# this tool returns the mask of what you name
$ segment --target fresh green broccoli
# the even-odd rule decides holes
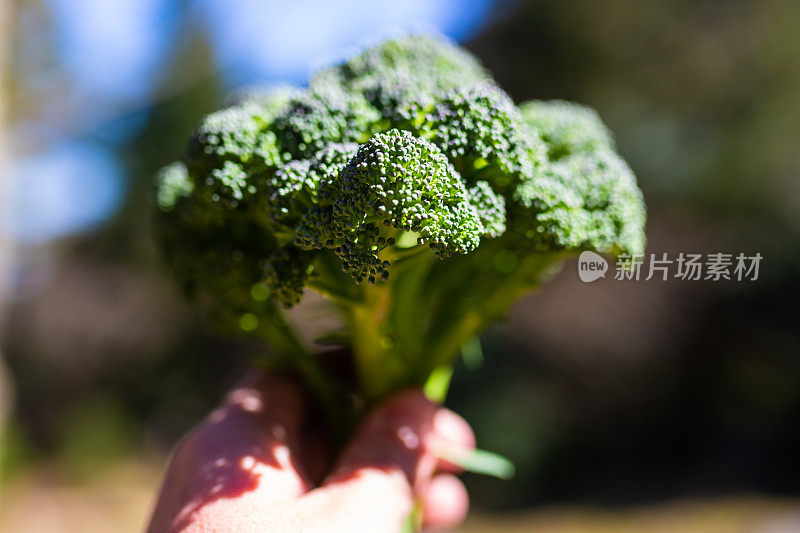
[[[157,178],[158,229],[165,260],[190,295],[200,302],[218,326],[261,338],[272,345],[283,362],[294,367],[320,390],[346,389],[372,402],[403,386],[421,385],[453,364],[463,346],[503,314],[519,297],[544,282],[564,258],[586,250],[612,254],[640,254],[644,247],[645,206],[631,169],[614,151],[612,137],[593,110],[563,101],[515,104],[473,56],[450,42],[424,33],[392,38],[313,76],[308,89],[259,94],[206,117],[192,136],[182,161],[166,167]],[[311,348],[299,341],[283,310],[300,302],[309,288],[332,300],[346,327],[329,335],[350,349],[357,373],[356,383],[332,382],[319,369]]]

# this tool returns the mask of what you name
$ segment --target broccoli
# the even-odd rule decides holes
[[[343,390],[360,395],[365,406],[404,386],[421,385],[450,368],[465,345],[506,312],[517,299],[546,280],[564,259],[587,249],[606,254],[641,254],[644,247],[645,206],[632,171],[615,151],[611,135],[592,109],[560,101],[515,104],[472,55],[441,37],[415,33],[387,40],[313,76],[307,90],[276,90],[238,99],[232,106],[205,117],[192,136],[182,160],[166,167],[158,174],[156,194],[158,233],[165,260],[190,296],[200,303],[217,326],[263,339],[275,349],[279,360],[305,376],[320,393]],[[356,371],[354,383],[336,381],[320,369],[319,358],[298,339],[284,311],[301,301],[306,290],[316,291],[331,301],[346,327],[329,335],[350,350]]]

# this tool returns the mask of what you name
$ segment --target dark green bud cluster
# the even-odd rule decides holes
[[[255,176],[280,163],[280,155],[276,142],[276,136],[268,127],[273,117],[269,113],[269,106],[260,106],[247,101],[242,105],[227,108],[211,114],[204,119],[190,140],[185,160],[191,172],[196,176],[195,185],[201,201],[230,209],[234,209],[258,192]]]
[[[485,82],[476,85],[455,89],[444,94],[428,107],[412,104],[408,115],[418,115],[413,121],[415,131],[439,147],[466,177],[489,179],[500,191],[507,191],[521,181],[533,178],[537,168],[547,162],[546,147],[538,134],[538,130],[531,128],[525,123],[519,110],[508,95],[493,83]]]
[[[324,148],[331,142],[362,142],[368,138],[380,116],[361,94],[343,90],[343,88],[331,85],[322,85],[292,100],[275,121],[274,130],[281,140],[281,147],[293,158],[306,158]]]
[[[307,213],[316,207],[319,189],[323,190],[323,197],[328,184],[337,178],[340,172],[358,149],[358,143],[332,143],[319,151],[312,158],[291,161],[279,168],[266,181],[264,194],[258,203],[259,212],[266,216],[265,222],[271,232],[277,236],[283,236],[282,240],[285,244],[294,243],[298,225]]]
[[[278,248],[268,257],[262,266],[265,284],[270,287],[275,298],[286,307],[290,307],[299,302],[308,276],[311,272],[311,263],[312,257],[292,247]]]
[[[331,208],[330,223],[334,249],[342,260],[344,269],[358,281],[368,278],[373,283],[377,276],[388,278],[388,262],[378,256],[399,231],[418,233],[419,244],[428,244],[438,256],[445,257],[453,253],[467,253],[478,246],[481,237],[486,231],[475,205],[471,201],[464,181],[441,151],[434,145],[403,130],[395,130],[377,134],[359,148],[357,153],[342,170],[338,179],[320,191]],[[500,213],[494,224],[502,224],[504,213]]]
[[[274,243],[264,240],[259,230],[251,224],[239,223],[232,225],[219,224],[205,216],[208,206],[198,202],[193,193],[195,187],[184,163],[175,162],[162,169],[157,176],[158,185],[156,199],[159,210],[156,218],[163,255],[188,296],[205,304],[224,328],[237,329],[239,318],[244,314],[265,319],[274,315],[276,307],[269,297],[253,299],[250,294],[251,288],[262,283],[264,279],[264,263],[275,251]]]
[[[483,234],[488,237],[499,237],[506,232],[506,213],[505,200],[503,196],[495,193],[488,181],[477,181],[475,185],[468,190],[468,195],[469,201],[483,227]]]

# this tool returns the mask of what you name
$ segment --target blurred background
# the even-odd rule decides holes
[[[467,476],[475,510],[463,531],[618,532],[800,532],[800,33],[800,4],[795,0],[530,1],[434,0],[389,1],[5,0],[0,3],[0,528],[3,532],[141,531],[166,454],[177,438],[203,416],[243,370],[256,347],[213,335],[177,294],[159,266],[150,233],[150,191],[154,170],[176,158],[197,121],[239,87],[273,83],[304,84],[312,67],[337,58],[393,25],[432,24],[476,54],[515,99],[562,98],[593,105],[616,134],[620,151],[636,171],[649,206],[649,253],[761,253],[764,258],[757,282],[654,281],[581,283],[572,262],[553,281],[514,307],[507,320],[484,335],[485,364],[479,371],[458,368],[448,404],[472,422],[481,446],[512,457],[519,473],[511,482]]]

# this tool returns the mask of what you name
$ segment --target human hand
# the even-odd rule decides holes
[[[398,532],[415,503],[422,505],[423,527],[437,529],[455,526],[465,517],[468,505],[466,489],[453,474],[455,466],[437,459],[432,451],[443,445],[467,450],[474,447],[474,437],[467,423],[459,416],[428,401],[418,389],[401,392],[379,406],[366,419],[337,460],[330,474],[323,478],[328,462],[324,444],[306,427],[308,407],[300,388],[288,379],[262,375],[251,378],[232,391],[221,406],[179,443],[171,458],[148,530],[149,533],[185,532],[248,533],[281,532]],[[322,478],[318,486],[313,480]]]

